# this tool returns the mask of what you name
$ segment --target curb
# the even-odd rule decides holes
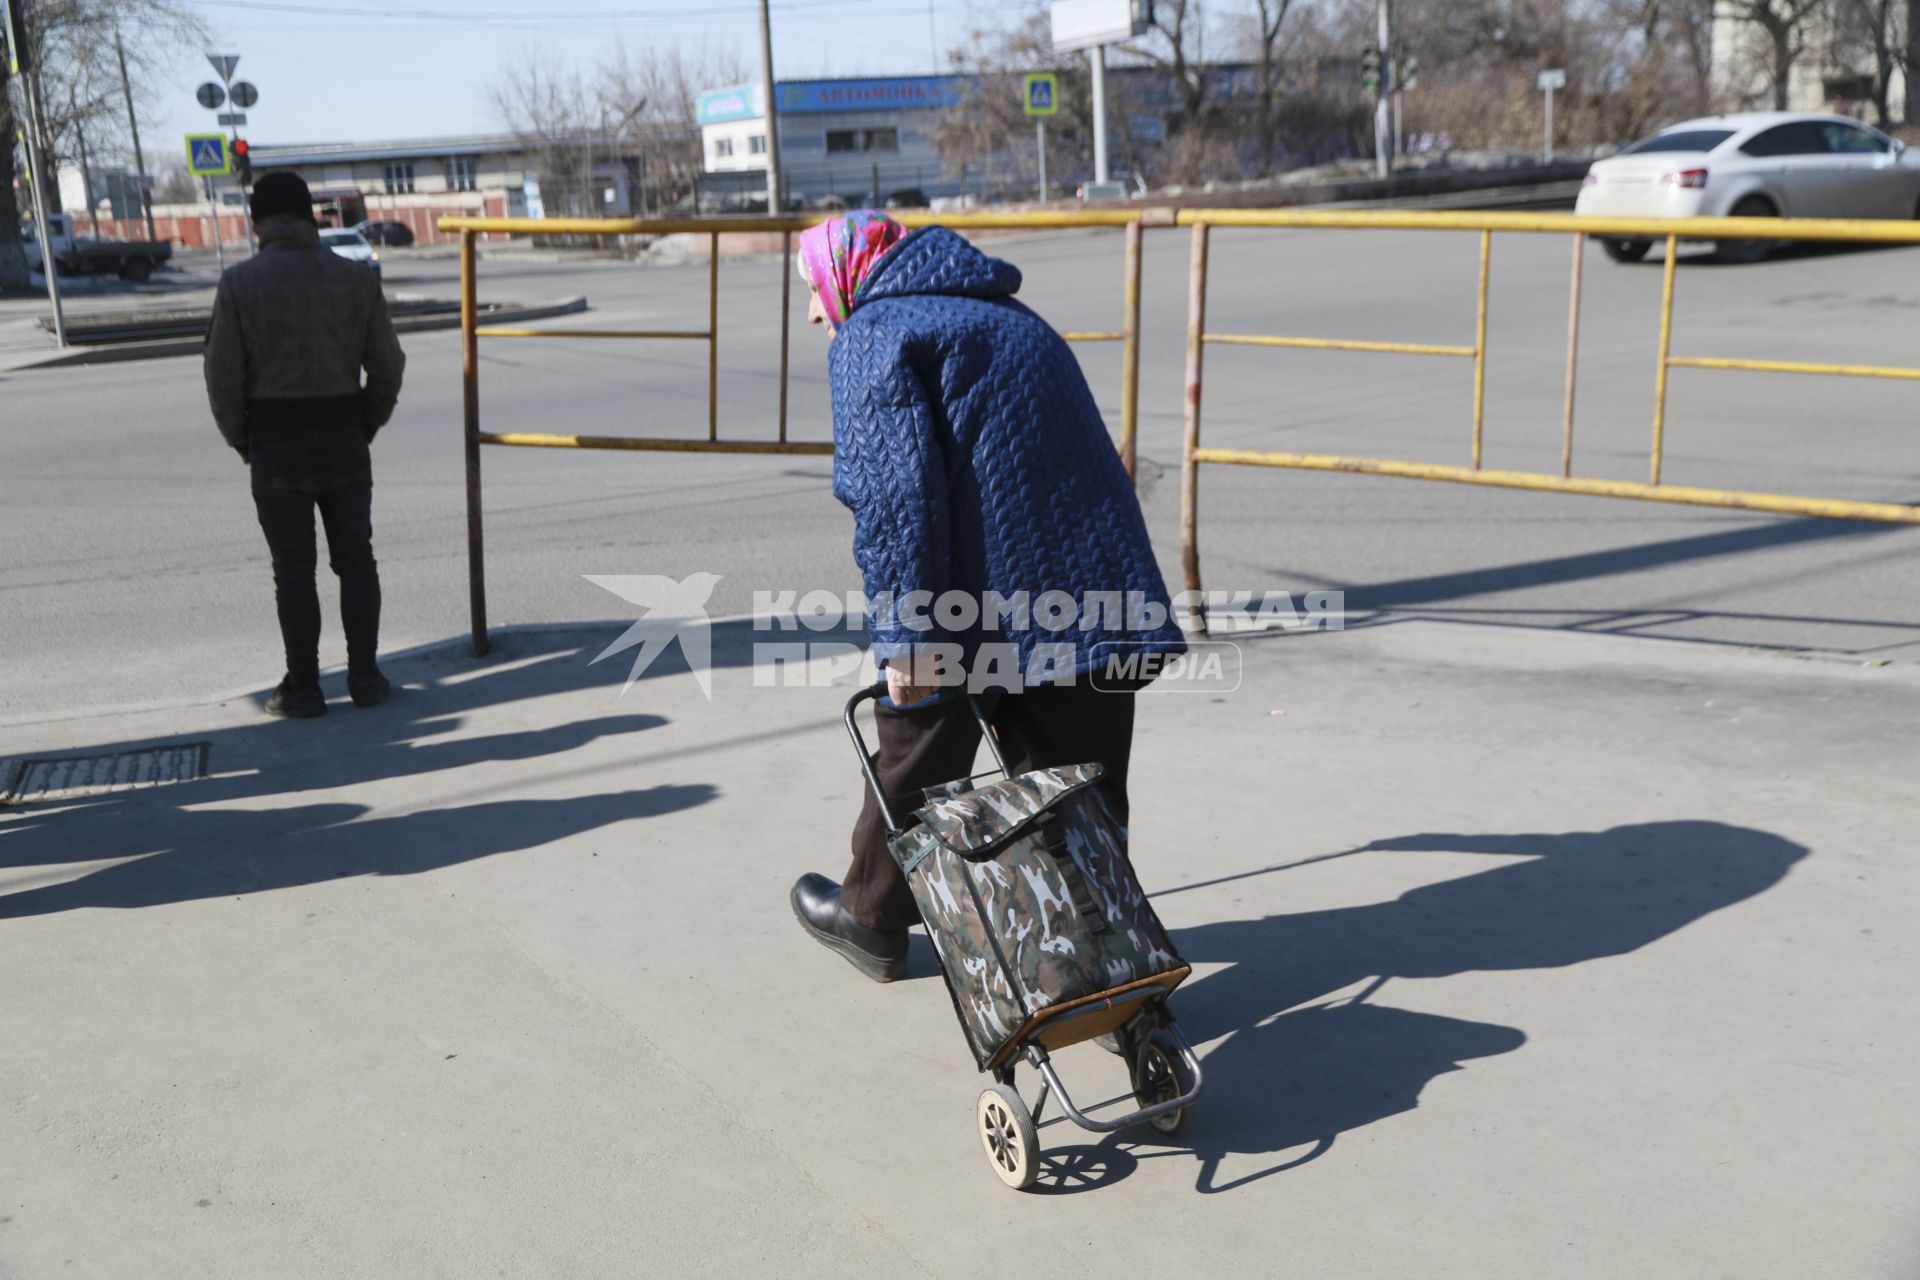
[[[190,337],[65,350],[13,364],[0,365],[0,373],[106,364],[198,354],[204,350],[204,338]],[[586,297],[581,295],[553,303],[503,309],[483,316],[483,323],[509,323],[582,313],[590,309]],[[458,314],[399,318],[393,322],[397,334],[459,328]]]

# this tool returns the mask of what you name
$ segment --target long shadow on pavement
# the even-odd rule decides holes
[[[1053,1191],[1085,1190],[1124,1177],[1139,1159],[1192,1156],[1200,1162],[1196,1188],[1205,1194],[1229,1190],[1316,1159],[1346,1134],[1416,1107],[1426,1083],[1472,1059],[1511,1052],[1526,1042],[1514,1027],[1397,1009],[1355,997],[1328,998],[1364,983],[1369,997],[1391,978],[1436,978],[1471,972],[1558,968],[1633,951],[1776,885],[1809,850],[1768,832],[1711,821],[1666,821],[1589,832],[1474,835],[1428,833],[1373,842],[1361,848],[1305,861],[1382,852],[1478,853],[1526,859],[1411,890],[1386,903],[1211,923],[1178,931],[1175,941],[1188,961],[1229,966],[1183,987],[1174,1004],[1192,1039],[1209,1038],[1225,1026],[1238,1028],[1204,1057],[1208,1089],[1185,1136],[1163,1141],[1142,1127],[1094,1144],[1049,1149],[1045,1178]],[[1271,1165],[1221,1181],[1222,1165],[1233,1156],[1279,1156]],[[1055,1143],[1075,1130],[1057,1124],[1043,1131]],[[1267,874],[1303,864],[1290,862],[1230,879]]]
[[[0,809],[0,869],[48,868],[38,875],[10,877],[0,895],[0,919],[93,906],[127,908],[284,888],[351,875],[408,874],[533,847],[621,822],[665,814],[711,801],[719,790],[710,784],[620,788],[563,799],[504,798],[370,817],[373,807],[354,798],[357,787],[522,762],[556,762],[597,740],[645,733],[668,723],[662,716],[632,711],[473,736],[468,719],[483,710],[512,725],[519,715],[507,705],[604,687],[610,702],[629,674],[627,661],[588,664],[610,637],[603,627],[572,632],[507,635],[481,663],[445,651],[388,664],[392,675],[406,682],[385,705],[364,711],[337,700],[326,718],[301,723],[262,719],[212,732],[126,742],[46,755],[94,755],[191,742],[207,743],[211,777],[172,785],[29,801]],[[724,667],[750,661],[750,635],[715,627],[711,661]],[[677,645],[648,667],[643,680],[688,671]],[[284,798],[306,792],[332,792],[327,803],[287,805]],[[62,867],[79,862],[118,862],[74,878]],[[496,795],[503,785],[495,769],[478,775]],[[451,799],[470,788],[455,784],[437,792]]]

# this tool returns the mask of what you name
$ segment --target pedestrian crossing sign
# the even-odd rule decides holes
[[[214,176],[225,175],[231,172],[231,159],[228,149],[228,140],[224,135],[185,135],[189,173],[195,176]]]
[[[1031,73],[1023,78],[1023,98],[1025,113],[1029,116],[1052,116],[1058,113],[1057,77],[1055,73]]]

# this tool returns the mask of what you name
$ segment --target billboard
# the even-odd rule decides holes
[[[802,114],[861,111],[906,107],[942,107],[958,104],[963,98],[970,79],[956,76],[925,76],[917,77],[782,82],[779,87],[779,109],[782,114]]]
[[[761,95],[757,84],[746,84],[703,92],[696,98],[696,121],[703,125],[724,123],[758,117],[762,114]]]
[[[1152,0],[1053,0],[1051,11],[1053,48],[1058,53],[1125,41],[1145,33],[1152,24]]]

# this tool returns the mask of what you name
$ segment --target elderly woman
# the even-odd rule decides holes
[[[1184,649],[1131,485],[1083,375],[1061,336],[1015,298],[1022,274],[943,227],[908,231],[881,213],[862,211],[812,228],[800,238],[800,269],[812,292],[809,320],[826,327],[835,439],[834,493],[855,516],[853,553],[864,577],[873,655],[885,668],[888,697],[877,709],[877,767],[898,819],[920,806],[922,790],[972,773],[980,734],[963,695],[980,690],[1010,762],[1019,770],[1094,761],[1105,765],[1104,795],[1119,822],[1128,821],[1127,775],[1141,656]],[[819,874],[802,875],[790,895],[800,923],[877,982],[904,973],[908,930],[920,920],[911,894],[886,845],[886,823],[869,788],[862,787],[863,808],[853,830],[851,867],[840,885]]]

